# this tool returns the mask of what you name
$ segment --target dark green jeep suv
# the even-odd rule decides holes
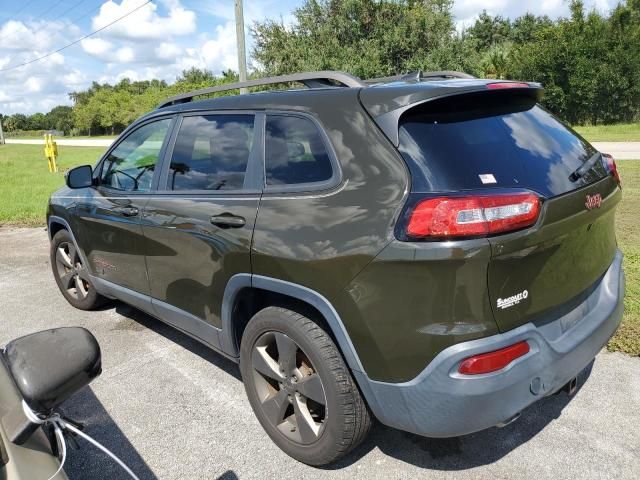
[[[95,166],[78,167],[67,174],[67,187],[52,195],[48,215],[53,273],[63,294],[74,307],[91,310],[107,297],[122,300],[181,330],[239,363],[248,398],[262,426],[280,449],[304,463],[319,465],[334,461],[364,439],[374,418],[389,426],[431,437],[457,436],[509,422],[534,401],[561,390],[574,391],[576,375],[588,365],[617,328],[623,311],[624,277],[614,231],[614,214],[622,193],[615,163],[538,105],[542,90],[539,84],[477,79],[457,72],[437,72],[365,81],[340,72],[310,72],[205,89],[174,97],[127,128]],[[193,100],[223,90],[295,81],[309,88]]]

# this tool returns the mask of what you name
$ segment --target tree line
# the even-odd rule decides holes
[[[542,104],[571,124],[596,124],[635,121],[640,118],[640,0],[623,0],[608,14],[586,9],[581,0],[571,1],[569,17],[556,19],[528,14],[512,19],[482,12],[474,23],[458,31],[452,12],[453,0],[308,0],[293,12],[294,20],[292,26],[273,19],[255,23],[251,30],[255,42],[252,57],[257,62],[251,76],[257,77],[315,70],[344,70],[362,78],[372,78],[413,71],[460,70],[481,77],[538,81],[545,85],[546,93]],[[69,93],[74,107],[58,106],[46,114],[38,113],[29,116],[18,114],[3,118],[6,131],[55,129],[74,134],[115,134],[166,97],[208,86],[237,81],[236,72],[228,71],[217,77],[210,71],[194,68],[183,72],[172,85],[162,80],[134,81],[124,79],[113,85],[94,82],[87,90]]]

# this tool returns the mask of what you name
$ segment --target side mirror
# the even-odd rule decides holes
[[[50,411],[79,390],[88,384],[101,373],[101,354],[97,339],[87,330],[80,327],[68,327],[47,330],[31,334],[11,341],[5,348],[4,359],[19,391],[30,408],[39,413],[45,413]]]
[[[66,183],[69,188],[73,189],[77,189],[89,187],[93,185],[93,176],[92,167],[89,165],[82,165],[74,168],[68,171],[66,175]]]
[[[21,397],[30,409],[37,413],[48,414],[73,394],[87,385],[101,373],[101,354],[98,342],[88,330],[78,327],[66,327],[47,330],[21,337],[10,342],[0,354],[0,378],[5,371],[13,378],[16,389],[16,398]],[[20,445],[24,444],[39,427],[26,416],[21,403],[17,403],[0,419],[10,440],[14,443]]]

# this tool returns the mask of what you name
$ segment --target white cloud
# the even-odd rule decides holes
[[[69,63],[67,57],[62,53],[55,53],[40,61],[16,68],[12,67],[44,55],[78,37],[81,31],[75,26],[62,22],[23,21],[9,20],[0,26],[0,68],[7,70],[0,72],[0,112],[5,114],[16,113],[32,113],[36,111],[45,112],[57,105],[69,103],[68,92],[77,90],[80,85],[86,86],[87,80],[86,75]]]
[[[81,45],[85,52],[99,57],[104,55],[111,51],[113,47],[112,43],[101,38],[86,38],[88,39],[82,40]]]
[[[162,16],[157,13],[157,4],[149,3],[116,23],[104,31],[104,36],[125,39],[142,39],[146,40],[163,39],[172,36],[179,36],[193,33],[196,29],[196,17],[194,12],[186,9],[177,1],[167,2],[168,15]],[[122,0],[120,4],[110,0],[102,5],[98,15],[93,18],[92,23],[94,31],[102,28],[126,14],[142,4],[142,0]]]
[[[166,42],[162,42],[154,51],[156,57],[162,59],[175,61],[178,56],[182,54],[183,50],[181,47],[174,43]]]
[[[116,58],[119,63],[130,63],[134,61],[135,57],[135,53],[132,47],[121,47],[116,52]]]
[[[236,70],[238,65],[235,32],[235,24],[231,22],[227,22],[224,26],[220,25],[216,27],[216,35],[215,39],[209,40],[204,43],[201,48],[202,53],[206,66],[214,71],[222,71],[230,68]]]

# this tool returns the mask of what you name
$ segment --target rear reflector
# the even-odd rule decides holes
[[[604,153],[602,155],[605,160],[607,168],[609,172],[614,178],[619,185],[621,185],[621,179],[617,167],[616,163],[612,155]]]
[[[489,89],[499,89],[520,88],[529,88],[530,86],[529,84],[522,82],[498,82],[494,83],[490,83],[485,86]]]
[[[458,370],[460,374],[472,375],[488,373],[503,369],[516,359],[525,355],[530,351],[529,345],[525,340],[508,347],[495,351],[477,355],[468,358],[461,362]]]
[[[540,200],[538,196],[530,192],[526,193],[456,197],[440,197],[427,199],[419,202],[411,213],[407,227],[407,234],[411,237],[432,237],[443,238],[473,236],[481,236],[521,229],[532,225],[536,222],[540,209]]]

